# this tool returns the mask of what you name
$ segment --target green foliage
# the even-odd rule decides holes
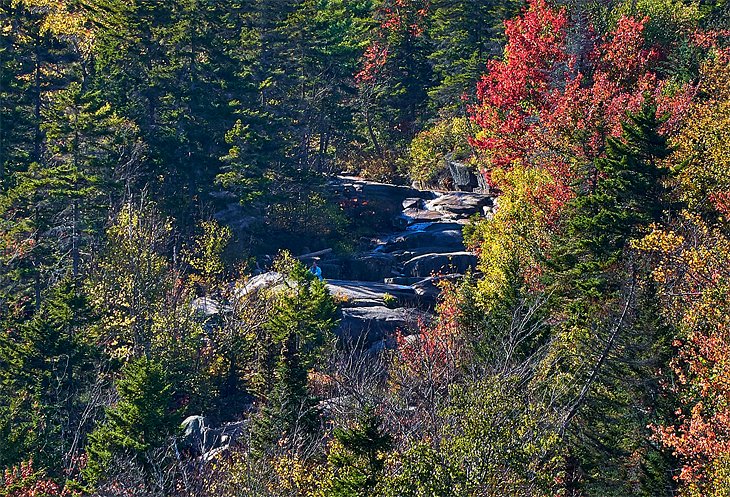
[[[393,294],[385,293],[383,296],[383,301],[386,307],[391,308],[395,308],[398,306],[398,302],[397,298],[392,295]]]
[[[5,467],[22,462],[30,453],[41,465],[48,465],[58,474],[62,468],[68,468],[80,448],[75,438],[85,427],[86,420],[83,414],[90,400],[84,397],[94,379],[94,367],[95,351],[86,334],[92,319],[92,313],[86,296],[72,281],[64,280],[51,290],[40,309],[27,321],[5,323],[7,331],[0,336],[0,466]],[[90,413],[95,409],[91,404]]]
[[[453,393],[455,401],[446,414],[454,421],[447,426],[444,450],[451,465],[459,470],[455,488],[465,496],[477,491],[487,491],[494,494],[519,496],[540,495],[551,495],[555,485],[554,476],[559,464],[559,438],[555,429],[555,421],[536,399],[530,398],[526,393],[520,394],[520,379],[498,376]]]
[[[609,277],[607,269],[619,262],[629,239],[638,236],[653,222],[659,221],[664,208],[662,179],[668,174],[668,169],[660,162],[671,154],[666,138],[658,132],[661,121],[656,119],[656,108],[646,105],[639,114],[631,116],[623,126],[622,139],[608,138],[606,157],[599,160],[596,166],[598,175],[591,191],[586,195],[578,196],[571,205],[572,212],[565,231],[565,240],[559,245],[561,252],[558,263],[575,278],[569,280],[575,291],[590,298],[610,296]]]
[[[122,370],[122,374],[116,385],[119,401],[106,411],[106,420],[90,434],[87,449],[88,461],[83,473],[87,482],[93,486],[102,481],[114,457],[120,455],[133,456],[143,456],[145,452],[161,446],[169,435],[173,433],[177,425],[177,419],[171,408],[172,390],[162,365],[144,357],[127,363]]]
[[[409,166],[409,173],[412,178],[420,182],[427,183],[431,181],[440,174],[448,170],[446,160],[462,161],[471,155],[471,150],[468,141],[471,131],[468,119],[463,117],[442,120],[432,127],[418,134],[411,142],[410,151],[411,162]]]
[[[308,390],[308,373],[320,363],[325,349],[331,342],[333,330],[336,324],[336,306],[324,283],[317,278],[300,262],[292,258],[290,254],[282,253],[273,267],[285,277],[285,288],[276,291],[273,307],[270,312],[261,353],[264,362],[258,366],[258,373],[254,381],[254,391],[267,402],[257,419],[256,434],[258,448],[269,447],[282,437],[286,443],[297,447],[303,437],[309,436],[315,430],[316,414],[313,399]]]
[[[405,452],[393,457],[391,462],[395,467],[383,485],[383,495],[390,497],[451,497],[456,495],[456,483],[460,474],[458,468],[454,468],[447,464],[445,453],[424,442],[412,444]]]
[[[503,1],[485,0],[436,0],[430,4],[430,12],[428,18],[428,31],[432,46],[428,58],[434,68],[437,83],[428,90],[430,105],[441,115],[463,114],[463,95],[470,93],[483,73],[487,62],[499,53],[503,39],[503,22],[514,15],[524,2],[513,0]]]
[[[665,325],[659,313],[652,286],[647,283],[646,265],[629,247],[630,240],[643,234],[651,224],[659,221],[665,208],[663,181],[669,171],[662,162],[669,154],[666,138],[658,133],[659,124],[654,107],[647,106],[640,112],[624,123],[622,139],[608,139],[606,158],[597,162],[599,174],[591,191],[577,197],[572,203],[563,239],[556,243],[558,272],[551,274],[559,302],[566,314],[555,329],[554,337],[539,380],[545,383],[545,388],[554,389],[556,383],[564,386],[562,430],[570,453],[566,480],[568,488],[582,488],[589,495],[649,495],[668,484],[667,461],[652,447],[646,427],[666,413],[657,395],[659,383],[651,370],[665,366],[673,329]],[[632,459],[641,453],[640,463]]]
[[[381,429],[381,420],[371,407],[366,407],[361,414],[354,427],[346,429],[337,429],[333,432],[334,444],[328,456],[328,463],[333,471],[332,480],[326,484],[328,495],[339,497],[361,497],[378,495],[377,491],[384,472],[386,454],[391,449],[393,442],[392,437]]]

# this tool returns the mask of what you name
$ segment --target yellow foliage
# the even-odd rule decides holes
[[[78,9],[74,10],[69,7],[69,2],[62,0],[12,0],[11,5],[15,8],[22,7],[34,13],[43,15],[40,28],[41,33],[48,33],[61,40],[70,41],[77,49],[82,57],[86,58],[90,56],[94,41],[93,31],[88,27],[89,21]]]
[[[326,493],[323,487],[324,482],[329,481],[326,475],[328,469],[326,465],[321,464],[317,464],[307,461],[296,455],[286,455],[280,457],[274,461],[275,469],[278,479],[278,489],[287,491],[292,495],[304,497],[325,497]]]
[[[463,159],[469,156],[471,152],[468,142],[468,137],[471,133],[469,120],[464,117],[458,117],[439,122],[431,128],[421,132],[412,140],[410,150],[410,166],[409,171],[412,178],[420,182],[427,182],[435,178],[438,173],[446,168],[444,158],[449,155],[457,160]]]
[[[538,284],[542,255],[550,247],[551,227],[549,221],[549,211],[539,202],[535,202],[535,194],[543,187],[553,182],[551,175],[542,169],[521,165],[517,165],[508,171],[495,171],[495,180],[502,189],[502,194],[499,198],[499,206],[492,219],[480,221],[466,230],[468,244],[476,250],[479,255],[479,263],[478,268],[485,276],[478,282],[480,294],[486,307],[493,298],[499,296],[509,282],[516,268],[524,283],[533,287]]]
[[[730,116],[730,63],[718,59],[704,65],[702,72],[701,92],[707,95],[709,99],[695,105],[685,127],[673,141],[673,145],[676,149],[672,159],[678,170],[678,184],[680,197],[687,202],[690,208],[704,207],[713,200],[713,195],[726,193],[730,187]]]

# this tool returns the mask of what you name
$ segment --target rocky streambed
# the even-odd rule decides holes
[[[363,250],[346,257],[329,254],[322,256],[318,262],[330,291],[341,304],[341,319],[337,334],[342,340],[373,351],[381,350],[393,344],[393,338],[397,329],[406,335],[416,330],[419,322],[429,322],[439,293],[438,282],[444,278],[457,279],[467,271],[476,267],[477,257],[465,248],[462,231],[471,216],[490,216],[495,205],[493,196],[481,193],[465,192],[440,192],[366,181],[358,178],[341,176],[331,180],[330,187],[342,203],[369,206],[382,217],[381,235],[362,241]],[[273,279],[270,272],[253,277],[250,284],[257,285]],[[312,260],[302,259],[307,264]]]
[[[351,214],[377,218],[379,235],[360,240],[361,250],[346,256],[329,253],[320,256],[318,261],[329,290],[340,303],[340,324],[336,332],[342,341],[375,352],[393,345],[396,331],[407,334],[414,332],[420,323],[430,321],[438,297],[440,280],[457,279],[476,266],[477,256],[465,248],[462,230],[472,216],[490,216],[495,206],[495,197],[486,193],[421,190],[415,188],[368,181],[353,177],[339,176],[330,181],[329,188],[341,205],[347,205]],[[263,272],[252,277],[241,290],[246,292],[281,284],[281,276],[272,272]],[[218,313],[223,306],[202,297],[194,304],[205,314]],[[311,264],[313,258],[301,257],[304,264]]]

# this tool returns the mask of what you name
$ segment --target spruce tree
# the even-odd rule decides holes
[[[122,374],[116,385],[119,401],[107,410],[105,421],[90,434],[87,448],[88,462],[84,470],[84,475],[88,483],[93,486],[102,481],[115,457],[138,459],[143,463],[148,462],[145,457],[148,451],[161,447],[169,435],[173,433],[177,425],[177,419],[171,405],[172,397],[172,390],[166,374],[161,365],[153,360],[143,357],[128,363],[122,370]]]
[[[51,290],[41,308],[26,322],[4,322],[7,332],[0,335],[0,468],[25,460],[30,453],[40,465],[46,465],[58,473],[80,447],[74,443],[77,430],[84,430],[82,414],[86,406],[83,396],[94,379],[93,367],[96,354],[94,346],[87,342],[86,332],[93,316],[85,295],[74,281],[65,280]]]
[[[659,315],[646,265],[631,248],[630,241],[643,235],[651,223],[659,222],[665,210],[671,207],[664,193],[664,183],[669,172],[662,162],[670,153],[666,138],[658,131],[661,123],[653,106],[645,105],[639,113],[628,116],[621,138],[608,138],[606,157],[597,162],[597,181],[573,202],[564,235],[556,241],[556,252],[550,276],[558,305],[565,317],[555,328],[551,350],[545,363],[549,366],[542,377],[555,387],[557,381],[564,396],[562,428],[566,448],[565,487],[568,492],[579,491],[589,495],[655,495],[656,489],[669,484],[669,473],[657,469],[668,465],[653,448],[647,426],[656,420],[658,381],[655,372],[667,359],[667,341],[672,332]],[[630,458],[637,453],[653,453],[654,465],[637,465]]]
[[[275,296],[276,302],[267,326],[266,350],[262,351],[264,362],[259,366],[258,379],[254,388],[265,403],[257,418],[254,430],[257,448],[262,451],[269,450],[276,441],[282,438],[295,448],[301,441],[315,432],[317,419],[314,399],[308,388],[308,373],[320,363],[325,347],[330,343],[335,323],[336,307],[324,284],[300,263],[285,255],[277,262],[276,267],[285,275],[288,287]]]
[[[362,497],[378,495],[377,487],[382,478],[385,465],[384,455],[393,447],[393,439],[382,427],[382,421],[372,406],[366,406],[360,414],[353,427],[342,429],[337,429],[333,432],[335,444],[327,459],[333,471],[332,481],[328,482],[329,495],[337,497]]]

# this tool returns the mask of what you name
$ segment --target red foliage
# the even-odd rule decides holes
[[[377,79],[380,72],[383,68],[387,60],[388,50],[387,46],[378,41],[373,41],[367,48],[362,59],[362,68],[355,76],[357,83],[373,83]]]
[[[393,36],[412,37],[420,37],[424,31],[424,21],[429,9],[428,0],[393,0],[380,7],[376,17],[380,19],[380,23],[362,58],[361,69],[355,75],[355,79],[360,85],[367,84],[372,84],[378,81],[380,75],[387,62],[390,49],[391,40]]]
[[[459,326],[461,296],[452,284],[443,284],[438,311],[438,321],[431,325],[421,323],[417,334],[408,336],[398,333],[396,337],[398,346],[398,355],[400,364],[410,376],[423,380],[427,379],[439,385],[448,385],[451,378],[463,358],[464,349]]]
[[[676,343],[681,348],[675,364],[675,370],[679,375],[679,383],[685,387],[692,385],[684,392],[697,395],[699,399],[685,404],[692,404],[688,413],[680,409],[676,411],[678,426],[667,426],[656,429],[659,437],[665,446],[670,447],[683,462],[682,468],[677,480],[692,484],[705,482],[714,461],[726,461],[730,451],[730,412],[727,399],[730,399],[730,382],[727,347],[730,342],[730,329],[723,323],[708,333],[695,333],[685,344]]]
[[[530,145],[529,140],[525,140],[525,134],[536,125],[530,118],[541,113],[549,103],[549,91],[553,84],[554,74],[568,59],[565,47],[567,18],[562,10],[557,12],[548,8],[544,0],[533,0],[523,16],[505,23],[506,35],[509,41],[505,50],[505,61],[489,61],[487,73],[477,85],[477,97],[479,104],[471,108],[473,121],[485,131],[473,139],[473,146],[493,152],[492,165],[496,167],[506,166],[526,155]]]
[[[695,87],[687,86],[671,93],[653,69],[660,56],[660,49],[646,45],[644,34],[647,18],[622,17],[613,31],[601,39],[590,29],[582,39],[585,50],[576,50],[583,56],[571,55],[567,47],[568,21],[563,10],[552,9],[542,0],[533,0],[522,16],[506,24],[507,43],[504,61],[492,61],[477,88],[477,105],[470,107],[471,117],[480,129],[471,144],[483,151],[487,164],[485,176],[489,179],[493,170],[509,168],[517,162],[543,168],[555,177],[553,192],[542,192],[540,200],[551,202],[551,215],[557,215],[570,195],[570,181],[590,181],[591,177],[580,177],[592,169],[592,162],[603,155],[606,137],[621,135],[621,123],[629,112],[637,111],[648,97],[657,102],[658,112],[669,118],[663,131],[672,132],[678,128],[695,94]]]
[[[7,497],[70,497],[72,494],[65,489],[61,489],[59,485],[53,481],[44,477],[42,473],[34,469],[32,460],[14,467],[5,470],[0,481],[0,495]]]

